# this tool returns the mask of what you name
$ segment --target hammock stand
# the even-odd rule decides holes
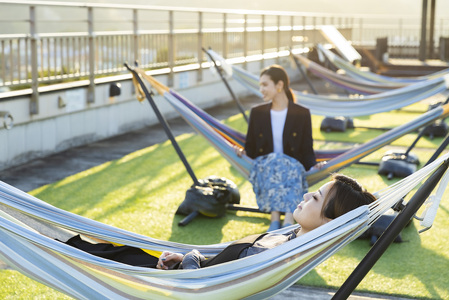
[[[365,72],[360,70],[355,66],[349,62],[343,59],[326,48],[322,44],[317,44],[317,48],[320,53],[333,65],[337,68],[344,70],[347,75],[355,79],[377,83],[394,87],[403,87],[414,83],[426,81],[427,80],[445,76],[445,75],[449,74],[449,68],[427,75],[423,76],[411,77],[393,77],[382,75],[377,74],[369,71]]]
[[[178,103],[173,101],[188,101],[183,99],[176,93],[176,100],[168,100],[172,97],[167,98],[167,95],[170,95],[170,90],[150,76],[146,75],[142,70],[135,71],[137,70],[132,70],[133,75],[139,78],[139,80],[142,89],[146,89],[145,84],[144,86],[139,76],[142,76],[148,80],[151,84],[153,86],[157,89],[159,93],[165,97],[181,114],[185,119],[185,117],[177,107]],[[227,204],[227,210],[240,210],[254,212],[262,212],[258,208],[254,207],[247,207],[239,205],[233,204]],[[193,121],[185,120],[196,129],[198,129],[198,125],[194,126],[192,124]],[[320,180],[323,178],[318,179],[318,177],[314,177],[315,182]],[[320,172],[321,176],[325,175],[324,172]],[[200,130],[199,133],[204,134]],[[149,94],[147,91],[145,94]],[[223,147],[227,147],[224,144]],[[352,161],[357,162],[358,160]]]
[[[306,94],[294,91],[297,97],[299,103],[309,109],[313,115],[318,115],[336,117],[343,116],[350,117],[368,115],[394,110],[417,102],[449,89],[449,74],[440,76],[412,84],[385,92],[371,95],[357,97],[351,96],[320,95]],[[232,65],[223,69],[251,92],[257,95],[261,95],[258,88],[258,80],[257,76],[235,65]],[[222,65],[226,64],[226,60],[213,51],[208,49],[210,54],[214,56],[216,60],[222,61]]]
[[[208,58],[213,64],[217,73],[218,73],[221,79],[225,85],[231,96],[233,100],[236,104],[242,115],[247,123],[248,123],[248,117],[245,112],[242,106],[242,105],[234,93],[224,75],[223,72],[222,66],[219,66],[212,55],[210,55],[210,54],[206,49],[202,48],[203,52],[204,51]]]
[[[185,199],[178,209],[177,214],[186,214],[187,216],[178,223],[178,226],[186,226],[201,213],[210,216],[219,216],[224,214],[226,202],[238,204],[240,199],[237,188],[234,183],[223,178],[210,177],[205,179],[198,180],[193,170],[187,160],[184,154],[176,140],[167,122],[158,108],[152,96],[152,92],[148,91],[140,76],[125,62],[125,66],[133,75],[133,81],[137,81],[145,96],[151,106],[163,128],[167,136],[171,142],[188,173],[193,181],[193,185],[187,190]],[[210,190],[212,188],[212,194]]]
[[[307,83],[315,95],[318,95],[318,93],[311,81],[307,74],[303,69],[300,64],[297,58],[292,54],[291,49],[290,51],[290,55],[293,59],[297,68],[300,72],[301,74],[305,79]]]
[[[437,136],[441,136],[440,133],[445,131],[440,127],[447,126],[444,122],[440,122],[439,125],[435,122],[419,130],[419,134],[417,137],[408,148],[405,153],[387,152],[383,157],[380,163],[364,162],[358,161],[354,164],[377,166],[380,168],[378,174],[387,175],[389,180],[395,177],[405,177],[416,171],[416,167],[420,164],[418,158],[410,152],[423,135],[430,135],[432,139],[436,132]],[[323,130],[323,123],[329,124],[324,126],[335,127],[341,128],[342,126],[341,118],[333,118],[327,117],[322,121],[321,130]],[[307,75],[300,66],[300,64],[295,55],[291,54],[292,57],[298,68],[316,95],[317,93],[313,85]],[[232,96],[234,94],[226,78],[223,76],[221,67],[219,68],[220,76]],[[360,128],[387,131],[392,129],[390,128],[379,128],[360,126],[355,127],[351,121],[350,128]],[[203,48],[203,49],[208,55],[218,69],[216,62],[211,54]],[[229,208],[233,210],[239,210],[241,206],[236,206],[230,205]],[[251,212],[257,212],[257,209],[249,208]],[[345,118],[344,123],[349,122],[350,118]],[[449,98],[444,103],[445,104],[449,103]],[[346,125],[344,125],[344,129],[346,129]],[[439,102],[439,105],[444,104]],[[346,131],[344,130],[336,130],[339,131]]]
[[[218,66],[215,59],[213,55],[211,55],[208,50],[203,49],[210,59],[214,64],[217,69],[217,71],[220,75],[221,79],[230,93],[234,100],[238,106],[240,111],[242,111],[241,105],[236,98],[234,93],[227,79],[223,74],[223,68]],[[302,69],[296,59],[294,59],[297,66],[303,76],[307,81],[312,90],[313,90],[314,94],[318,94],[312,83],[305,72]],[[354,164],[365,165],[371,165],[378,166],[380,163],[362,162],[358,161]],[[360,127],[356,128],[374,129],[385,130],[383,131],[391,130],[391,128],[380,128]],[[234,206],[230,205],[230,210],[239,210],[239,206]],[[334,120],[338,118],[330,118],[326,117],[323,121],[324,123],[326,119]],[[251,209],[247,210],[252,212],[259,211],[256,209]],[[247,123],[248,121],[246,114],[242,112],[244,116]],[[352,124],[351,128],[355,128]],[[349,119],[348,117],[344,119]],[[336,126],[341,126],[340,124]]]
[[[299,55],[295,55],[290,50],[290,55],[294,62],[297,68],[300,72],[306,79],[314,94],[318,94],[316,90],[310,80],[301,66],[302,65],[312,73],[333,84],[337,86],[342,88],[345,94],[349,95],[348,90],[358,92],[363,94],[366,93],[366,89],[360,89],[355,87],[360,86],[360,82],[357,82],[356,85],[353,85],[349,88],[343,84],[341,79],[342,75],[336,74],[333,76],[337,76],[340,81],[336,80],[331,80],[332,77],[327,77],[318,71],[314,71],[309,69],[311,63],[316,64],[304,57]],[[355,128],[354,123],[352,118],[346,117],[325,117],[321,124],[320,130],[328,132],[335,131],[339,132],[343,132],[347,129],[351,129]],[[379,130],[387,131],[392,128],[375,128],[371,127],[357,126],[357,128],[361,128]],[[325,58],[325,62],[330,64],[333,67],[330,63],[326,55]],[[333,74],[330,70],[325,70],[329,73]],[[298,59],[301,58],[301,61]]]
[[[228,127],[212,117],[179,94],[165,86],[161,83],[141,70],[137,70],[140,76],[144,77],[150,84],[158,90],[159,94],[163,96],[184,118],[196,131],[206,137],[209,142],[245,176],[248,176],[252,163],[251,159],[245,156],[238,158],[233,149],[234,145],[239,145],[239,147],[243,147],[245,139],[244,135]],[[322,179],[325,173],[335,171],[347,165],[358,161],[369,153],[380,148],[380,147],[405,134],[411,132],[429,124],[438,119],[446,117],[449,113],[449,103],[429,111],[412,121],[383,134],[371,141],[348,151],[341,151],[329,161],[324,170],[307,172],[307,179],[310,185],[315,183]],[[318,153],[322,150],[317,150],[317,157],[322,157],[323,154]],[[356,158],[349,158],[352,156],[358,157]]]
[[[431,191],[441,175],[447,167],[449,156],[444,157],[403,180],[377,193],[379,199],[368,208],[361,207],[322,226],[303,236],[260,254],[224,264],[197,270],[165,271],[131,266],[100,258],[58,242],[31,228],[32,224],[22,222],[9,214],[11,209],[18,212],[49,224],[101,239],[147,249],[178,251],[183,253],[195,246],[161,241],[116,228],[61,210],[12,187],[0,182],[0,245],[0,257],[10,265],[29,277],[76,298],[85,299],[165,299],[169,298],[182,299],[225,299],[234,298],[257,299],[268,298],[293,284],[320,263],[354,239],[382,214],[384,210],[398,202],[398,196],[405,194],[431,174],[433,174],[418,191],[423,198]],[[214,255],[228,244],[198,246],[200,251]],[[378,242],[375,255],[380,257],[387,247],[386,242]],[[366,273],[351,275],[351,283],[357,285]],[[448,172],[440,183],[438,191],[447,189]],[[370,256],[364,267],[367,271],[374,262]],[[418,203],[410,200],[407,209],[414,210]],[[391,227],[386,235],[396,236],[395,226]],[[353,291],[350,286],[344,291],[349,294]],[[401,218],[407,221],[408,215]],[[343,295],[340,299],[347,299]]]
[[[400,213],[396,217],[381,237],[377,241],[367,254],[358,265],[340,288],[335,294],[332,299],[339,300],[347,299],[361,281],[385,252],[406,225],[410,222],[410,219],[414,216],[443,176],[449,165],[449,160],[446,160],[423,184],[404,207]]]
[[[351,91],[361,92],[365,91],[362,86],[368,84],[372,85],[374,83],[365,81],[352,79],[353,78],[338,74],[324,68],[303,56],[294,54],[290,52],[290,54],[301,74],[306,74],[301,67],[301,64],[312,73],[337,86],[342,87],[346,90],[347,86],[343,85],[345,81],[349,81],[352,85]],[[328,132],[332,131],[343,132],[347,129],[358,128],[387,131],[391,129],[391,128],[355,126],[352,119],[347,117],[326,117],[321,124],[321,130]],[[446,124],[436,123],[432,126],[428,126],[425,133],[432,138],[435,136],[445,136],[447,132],[447,128]],[[432,109],[434,105],[441,105],[441,102],[430,106],[429,109]],[[324,56],[325,61],[329,61],[328,57]],[[332,76],[337,77],[335,80],[331,80]],[[324,74],[334,74],[327,76]],[[320,72],[315,69],[317,69],[322,70]],[[357,90],[360,85],[361,89]],[[449,102],[447,99],[445,103]],[[388,88],[383,91],[389,90]]]
[[[376,94],[394,89],[399,87],[394,87],[390,86],[359,79],[355,79],[342,74],[337,73],[333,70],[331,70],[315,62],[300,54],[295,54],[291,53],[291,56],[298,65],[300,64],[304,66],[307,70],[316,76],[344,90],[346,94],[352,93],[368,95],[372,94]],[[324,63],[333,66],[329,61],[328,57],[324,55]]]

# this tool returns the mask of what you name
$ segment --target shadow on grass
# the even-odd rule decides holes
[[[197,243],[206,244],[219,242],[223,239],[222,228],[230,222],[258,223],[265,227],[266,218],[261,218],[250,216],[238,216],[234,213],[227,214],[222,218],[214,219],[200,216],[185,228],[176,226],[183,217],[175,215],[176,209],[184,199],[186,190],[191,186],[193,182],[170,142],[156,145],[134,152],[120,159],[108,162],[57,182],[40,188],[33,192],[35,196],[59,208],[118,227],[157,238],[186,243]],[[183,135],[178,140],[181,149],[186,149],[185,154],[189,162],[199,179],[211,175],[227,177],[231,176],[240,188],[246,181],[241,175],[236,173],[219,154],[213,151],[201,137],[193,135]]]
[[[365,280],[371,286],[381,285],[381,283],[369,283],[370,277],[379,278],[384,278],[398,284],[390,290],[369,290],[373,292],[386,293],[393,295],[402,296],[400,291],[404,291],[404,295],[422,295],[421,289],[429,294],[431,299],[440,299],[443,291],[446,295],[448,291],[446,277],[440,276],[446,272],[449,264],[449,259],[435,251],[429,249],[421,243],[420,237],[412,221],[411,225],[407,226],[402,232],[403,243],[394,243],[390,245],[363,280],[361,286]],[[366,240],[357,240],[345,247],[344,251],[339,252],[341,256],[345,257],[349,259],[354,259],[360,262],[369,251],[369,246]],[[406,283],[410,280],[419,281],[423,286],[423,288],[411,287]]]
[[[234,229],[236,227],[241,227],[238,225],[251,224],[261,227],[268,226],[269,220],[261,214],[261,216],[244,216],[238,215],[232,212],[228,212],[224,217],[212,218],[201,215],[197,217],[186,226],[178,226],[178,224],[185,216],[176,215],[172,223],[171,231],[172,233],[168,240],[189,244],[197,244],[208,245],[222,242],[224,237],[229,235],[223,231],[227,231],[226,226],[230,223],[236,224],[229,229],[230,230],[235,231],[234,236],[227,240],[235,240],[253,233],[255,233],[244,229],[239,231]]]

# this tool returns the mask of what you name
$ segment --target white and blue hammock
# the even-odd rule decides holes
[[[449,158],[447,154],[432,163],[392,185],[376,193],[378,200],[369,206],[360,207],[308,233],[275,248],[253,256],[197,270],[162,270],[132,266],[95,256],[55,240],[55,238],[64,240],[76,234],[100,240],[142,248],[155,256],[166,250],[184,253],[194,248],[209,256],[217,254],[230,243],[207,245],[190,245],[158,240],[114,227],[59,209],[5,183],[0,182],[0,259],[16,270],[46,285],[78,299],[258,299],[267,298],[287,288],[323,261],[360,235],[381,215],[393,206],[423,181]],[[424,218],[426,226],[431,226],[440,200],[448,184],[449,176],[447,171],[431,198],[433,205]],[[293,228],[285,228],[277,232],[285,232]]]
[[[444,77],[449,74],[449,68],[444,69],[440,71],[432,73],[427,75],[414,77],[394,77],[377,74],[370,71],[364,71],[358,68],[354,65],[346,60],[340,57],[324,47],[324,46],[318,43],[317,47],[319,54],[324,56],[331,63],[337,68],[343,70],[347,76],[364,81],[370,82],[374,84],[378,84],[382,86],[389,86],[395,88],[402,87],[416,83]]]

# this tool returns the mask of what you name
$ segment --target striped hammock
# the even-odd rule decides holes
[[[433,79],[443,77],[449,74],[449,68],[427,75],[423,76],[413,77],[392,77],[378,74],[371,72],[362,71],[352,64],[327,49],[322,45],[318,43],[317,48],[321,54],[322,54],[336,67],[340,69],[344,70],[347,75],[354,78],[372,82],[379,83],[396,87],[402,87],[408,85]]]
[[[388,91],[402,86],[394,86],[386,84],[350,77],[343,74],[338,73],[328,69],[310,60],[304,56],[299,54],[292,54],[293,58],[299,61],[299,63],[307,69],[311,73],[327,81],[334,85],[345,89],[350,92],[362,94],[375,94]]]
[[[381,93],[366,96],[362,95],[358,96],[314,95],[294,91],[297,98],[298,103],[308,108],[312,114],[330,117],[336,117],[340,116],[351,117],[369,115],[398,109],[412,104],[428,98],[449,89],[449,74],[447,75],[438,77]],[[235,65],[229,66],[224,59],[212,50],[208,50],[208,53],[213,56],[215,61],[219,62],[228,75],[231,75],[236,81],[240,83],[253,93],[260,96],[258,78],[259,77]]]
[[[248,178],[250,170],[252,166],[252,159],[247,156],[238,157],[235,152],[234,147],[237,146],[243,147],[245,139],[244,135],[235,131],[212,117],[175,91],[162,84],[153,77],[147,74],[142,70],[135,68],[133,74],[133,78],[138,95],[138,99],[143,100],[145,96],[145,84],[138,82],[144,78],[161,95],[173,106],[193,129],[206,138],[209,143],[244,176]],[[328,176],[328,174],[339,170],[356,162],[368,155],[406,134],[412,132],[433,122],[438,119],[443,118],[449,115],[449,104],[445,104],[430,111],[411,121],[386,132],[370,141],[347,150],[316,152],[319,160],[327,160],[327,164],[321,170],[311,170],[306,173],[307,181],[310,186],[320,181]],[[137,73],[140,77],[136,78]]]
[[[62,239],[78,234],[104,241],[141,248],[158,257],[163,250],[185,253],[194,248],[209,256],[214,255],[226,247],[228,243],[209,245],[190,245],[158,240],[114,227],[59,209],[5,183],[0,182],[0,260],[29,277],[77,299],[259,299],[268,298],[293,284],[316,266],[364,232],[375,220],[414,188],[449,158],[449,153],[400,181],[376,193],[378,200],[369,206],[360,207],[306,234],[275,248],[253,256],[198,270],[162,270],[132,266],[95,256],[55,240],[55,238]],[[440,198],[448,184],[448,175],[446,174],[432,199]],[[289,229],[283,229],[278,232],[285,232]]]

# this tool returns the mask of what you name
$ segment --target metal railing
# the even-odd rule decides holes
[[[95,78],[128,73],[122,63],[138,61],[141,67],[147,69],[164,69],[169,75],[169,86],[173,81],[173,72],[178,67],[188,64],[197,64],[198,80],[201,80],[201,64],[207,60],[201,47],[210,47],[226,58],[246,57],[254,55],[266,56],[290,49],[312,47],[317,43],[326,42],[319,32],[320,25],[335,25],[347,39],[360,46],[373,46],[377,37],[388,36],[393,45],[418,45],[419,20],[393,18],[340,16],[325,14],[305,14],[290,12],[247,11],[231,10],[209,10],[143,6],[59,3],[0,0],[0,7],[9,6],[25,19],[0,20],[10,26],[0,26],[0,89],[31,88],[32,98],[30,114],[37,113],[36,103],[39,85],[56,83],[68,80],[89,80],[89,102],[95,102],[94,92]],[[436,36],[449,35],[445,20],[441,20]],[[8,30],[17,32],[4,32]]]

